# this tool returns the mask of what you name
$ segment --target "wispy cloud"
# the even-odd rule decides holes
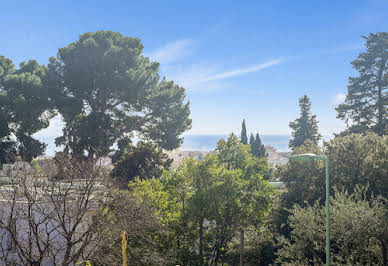
[[[284,61],[283,59],[276,59],[263,63],[252,66],[235,69],[228,71],[220,71],[220,64],[204,62],[206,63],[179,65],[171,65],[162,67],[164,74],[170,79],[174,80],[180,85],[192,91],[210,92],[227,87],[231,84],[226,80],[239,76],[255,72],[277,65]],[[254,92],[254,94],[262,94],[261,90],[260,92]]]
[[[332,98],[330,103],[332,104],[330,105],[336,106],[343,103],[345,101],[346,97],[347,96],[343,93],[339,93],[337,94]]]
[[[212,75],[200,81],[202,82],[206,82],[215,80],[219,80],[233,77],[238,76],[249,73],[254,72],[268,68],[272,66],[280,64],[283,60],[284,59],[279,58],[274,60],[273,60],[260,64],[244,68],[237,69],[230,71],[225,72]]]
[[[180,59],[191,54],[194,46],[194,41],[190,39],[182,39],[184,40],[180,40],[167,43],[166,45],[148,54],[146,52],[145,56],[149,57],[151,60],[159,62],[163,64],[169,64],[175,62]]]
[[[278,58],[259,64],[238,68],[226,71],[222,71],[223,68],[220,63],[201,60],[201,63],[191,62],[187,60],[187,57],[194,53],[195,47],[195,41],[192,39],[184,39],[171,42],[145,55],[154,61],[157,61],[161,63],[161,73],[171,80],[191,91],[203,91],[210,92],[222,88],[228,87],[228,83],[224,80],[259,71],[282,63],[286,59],[282,58]]]

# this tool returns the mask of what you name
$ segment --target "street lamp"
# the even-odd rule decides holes
[[[311,153],[305,153],[307,154],[302,154],[294,155],[290,157],[290,160],[301,161],[311,161],[315,159],[320,159],[325,161],[326,173],[326,265],[330,266],[331,262],[330,255],[330,213],[329,182],[330,181],[329,174],[329,160],[327,156],[322,155],[318,155]]]

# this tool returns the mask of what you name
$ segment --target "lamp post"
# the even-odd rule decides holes
[[[311,153],[305,153],[307,154],[302,154],[294,155],[290,157],[290,160],[301,161],[310,161],[316,159],[320,159],[325,161],[326,175],[326,265],[330,266],[331,264],[330,251],[330,202],[329,187],[330,189],[329,183],[330,179],[329,174],[329,160],[327,156],[322,155],[318,155]]]

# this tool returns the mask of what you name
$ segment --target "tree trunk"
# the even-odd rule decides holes
[[[240,232],[240,266],[243,266],[244,264],[244,231],[243,227],[241,227]]]

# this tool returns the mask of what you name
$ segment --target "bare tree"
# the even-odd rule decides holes
[[[8,173],[8,184],[0,185],[0,265],[74,265],[77,261],[88,259],[98,246],[97,237],[99,229],[108,215],[106,207],[114,201],[112,189],[109,183],[109,173],[93,161],[79,162],[62,156],[50,169],[45,169],[40,173],[30,171],[14,170]]]

